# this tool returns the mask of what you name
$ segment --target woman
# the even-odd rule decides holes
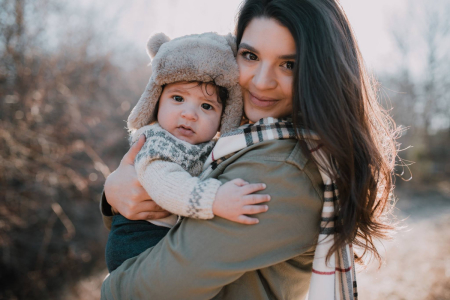
[[[382,221],[381,216],[387,205],[392,188],[391,174],[396,151],[390,128],[390,120],[379,107],[364,68],[356,43],[345,15],[336,0],[246,0],[241,8],[236,29],[238,50],[237,59],[240,71],[240,83],[243,89],[245,114],[250,122],[270,123],[279,121],[270,119],[292,117],[294,137],[280,140],[269,138],[242,149],[220,164],[208,175],[224,182],[240,177],[249,182],[264,182],[268,186],[264,192],[271,195],[268,212],[258,216],[260,223],[254,226],[241,226],[216,217],[209,221],[186,219],[172,229],[162,241],[136,258],[128,260],[106,279],[102,287],[102,299],[303,299],[308,291],[316,247],[318,253],[321,242],[317,243],[317,234],[326,232],[327,224],[335,223],[335,232],[331,247],[321,253],[328,258],[337,253],[348,243],[359,245],[364,250],[378,254],[372,242],[373,238],[383,237],[389,226]],[[154,204],[138,184],[132,161],[143,141],[129,151],[119,167],[107,180],[102,207],[106,222],[110,219],[111,212],[107,201],[128,219],[160,218],[166,214]],[[335,207],[335,215],[320,226],[321,216],[328,189],[323,186],[327,177],[339,188],[339,202]],[[313,130],[321,138],[319,143],[310,139]],[[355,291],[347,291],[350,298],[357,296]],[[325,290],[335,282],[327,282]],[[344,276],[352,276],[344,271]]]

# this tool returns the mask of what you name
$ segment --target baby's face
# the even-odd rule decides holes
[[[200,85],[196,82],[177,82],[165,86],[159,100],[158,114],[157,118],[161,127],[169,132],[176,137],[191,144],[199,144],[211,140],[216,134],[219,128],[223,106],[219,101],[214,86],[202,84]]]

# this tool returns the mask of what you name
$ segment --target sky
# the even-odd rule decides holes
[[[235,17],[241,0],[156,0],[152,1],[144,0],[122,1],[118,0],[108,2],[113,3],[122,11],[123,15],[120,22],[117,26],[118,34],[143,49],[149,36],[153,33],[164,32],[172,38],[188,34],[209,31],[213,31],[223,34],[233,31]],[[367,0],[340,0],[342,5],[350,21],[358,41],[364,58],[368,67],[375,70],[386,67],[386,61],[393,59],[391,55],[394,47],[389,28],[392,19],[398,11],[405,8],[405,0],[379,0],[375,1]]]
[[[144,52],[147,39],[152,33],[163,32],[172,38],[188,34],[214,31],[223,34],[233,31],[235,17],[241,0],[135,0],[131,1],[125,0],[95,1],[81,0],[82,5],[94,7],[104,15],[117,20],[114,30],[117,37],[133,44]],[[387,71],[391,62],[393,65],[398,57],[392,55],[395,49],[392,38],[391,31],[392,21],[395,16],[405,10],[407,0],[340,0],[353,28],[362,53],[368,67],[375,71],[380,70]]]

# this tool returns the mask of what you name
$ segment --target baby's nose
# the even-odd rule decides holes
[[[197,113],[195,109],[190,107],[188,107],[182,110],[181,116],[187,119],[195,121],[199,118],[198,117]]]

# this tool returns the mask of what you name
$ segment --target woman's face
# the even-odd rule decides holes
[[[244,32],[239,48],[237,58],[240,74],[239,82],[242,88],[244,101],[244,108],[245,114],[251,122],[255,122],[264,117],[273,117],[278,118],[285,117],[292,114],[293,66],[294,68],[296,49],[295,42],[291,34],[287,28],[281,25],[275,19],[261,18],[255,18],[249,23]]]

